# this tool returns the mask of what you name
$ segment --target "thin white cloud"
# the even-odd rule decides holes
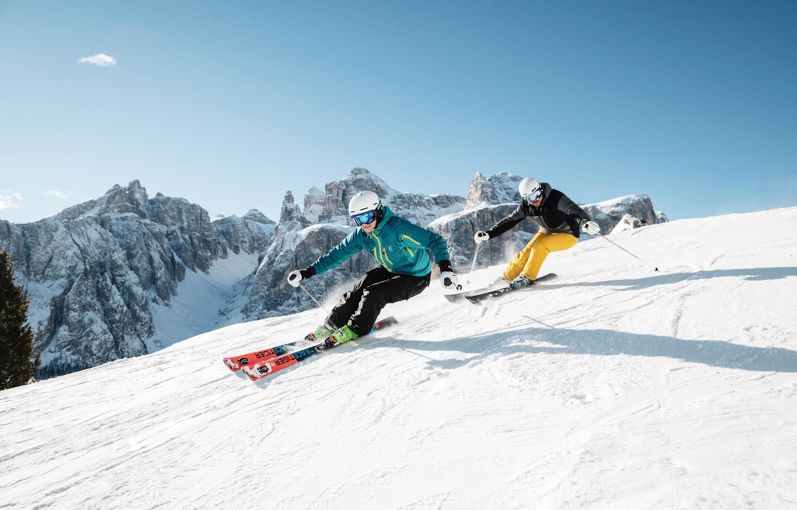
[[[44,195],[50,197],[60,199],[66,199],[72,196],[72,190],[50,189],[52,190],[47,190],[43,192]]]
[[[117,64],[117,60],[115,57],[101,53],[99,53],[94,55],[78,59],[78,62],[82,64],[89,64],[101,67],[115,67]]]
[[[16,208],[20,208],[23,200],[23,196],[19,193],[4,191],[0,191],[0,210]]]

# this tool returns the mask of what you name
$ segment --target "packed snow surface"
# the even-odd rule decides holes
[[[583,241],[570,251],[551,254],[543,269],[560,274],[558,279],[481,306],[446,302],[437,281],[422,296],[386,308],[401,324],[335,349],[255,384],[227,369],[221,359],[301,337],[323,318],[321,310],[234,325],[185,340],[148,356],[124,360],[0,393],[0,508],[227,508],[502,509],[797,508],[797,227],[797,207],[764,212],[671,222],[613,235],[611,239],[661,270],[657,273],[600,238]],[[492,267],[470,275],[472,283],[491,281],[502,268]],[[327,296],[324,305],[329,307],[338,296]]]

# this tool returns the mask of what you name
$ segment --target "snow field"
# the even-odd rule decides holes
[[[493,508],[610,509],[669,508],[797,508],[797,232],[797,207],[763,212],[672,222],[614,235],[610,238],[662,270],[656,273],[601,239],[584,240],[570,251],[551,254],[543,269],[560,274],[558,279],[480,306],[445,301],[437,281],[418,298],[390,306],[382,313],[396,316],[401,324],[333,350],[256,384],[228,371],[221,358],[294,339],[313,328],[324,315],[319,310],[231,326],[185,340],[148,356],[124,360],[0,393],[0,508]],[[466,277],[475,283],[491,281],[502,268],[493,266]]]

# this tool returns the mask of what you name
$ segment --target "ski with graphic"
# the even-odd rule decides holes
[[[292,366],[314,355],[334,347],[338,344],[331,338],[317,340],[311,332],[305,339],[240,356],[235,356],[224,359],[225,364],[233,371],[242,370],[244,374],[252,380],[256,381]],[[394,317],[390,316],[375,323],[371,331],[380,330],[398,323]]]
[[[497,289],[477,294],[465,295],[464,297],[470,302],[476,304],[481,303],[482,301],[495,298],[517,290],[521,290],[533,288],[533,285],[530,287],[525,287],[518,289],[513,288],[507,285],[507,286]],[[533,280],[533,284],[547,281],[554,279],[557,275],[554,273],[548,273]]]
[[[249,365],[285,354],[306,343],[309,345],[316,342],[305,339],[304,340],[296,341],[280,345],[270,348],[236,356],[226,357],[223,360],[224,364],[233,372],[237,372],[245,366]]]

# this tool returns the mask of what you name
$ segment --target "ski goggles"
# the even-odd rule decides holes
[[[355,224],[359,226],[372,223],[376,219],[377,215],[376,209],[371,211],[366,211],[366,212],[351,216],[351,217]]]
[[[522,198],[526,201],[526,202],[530,204],[535,201],[540,199],[543,195],[543,191],[540,187],[529,194]]]

